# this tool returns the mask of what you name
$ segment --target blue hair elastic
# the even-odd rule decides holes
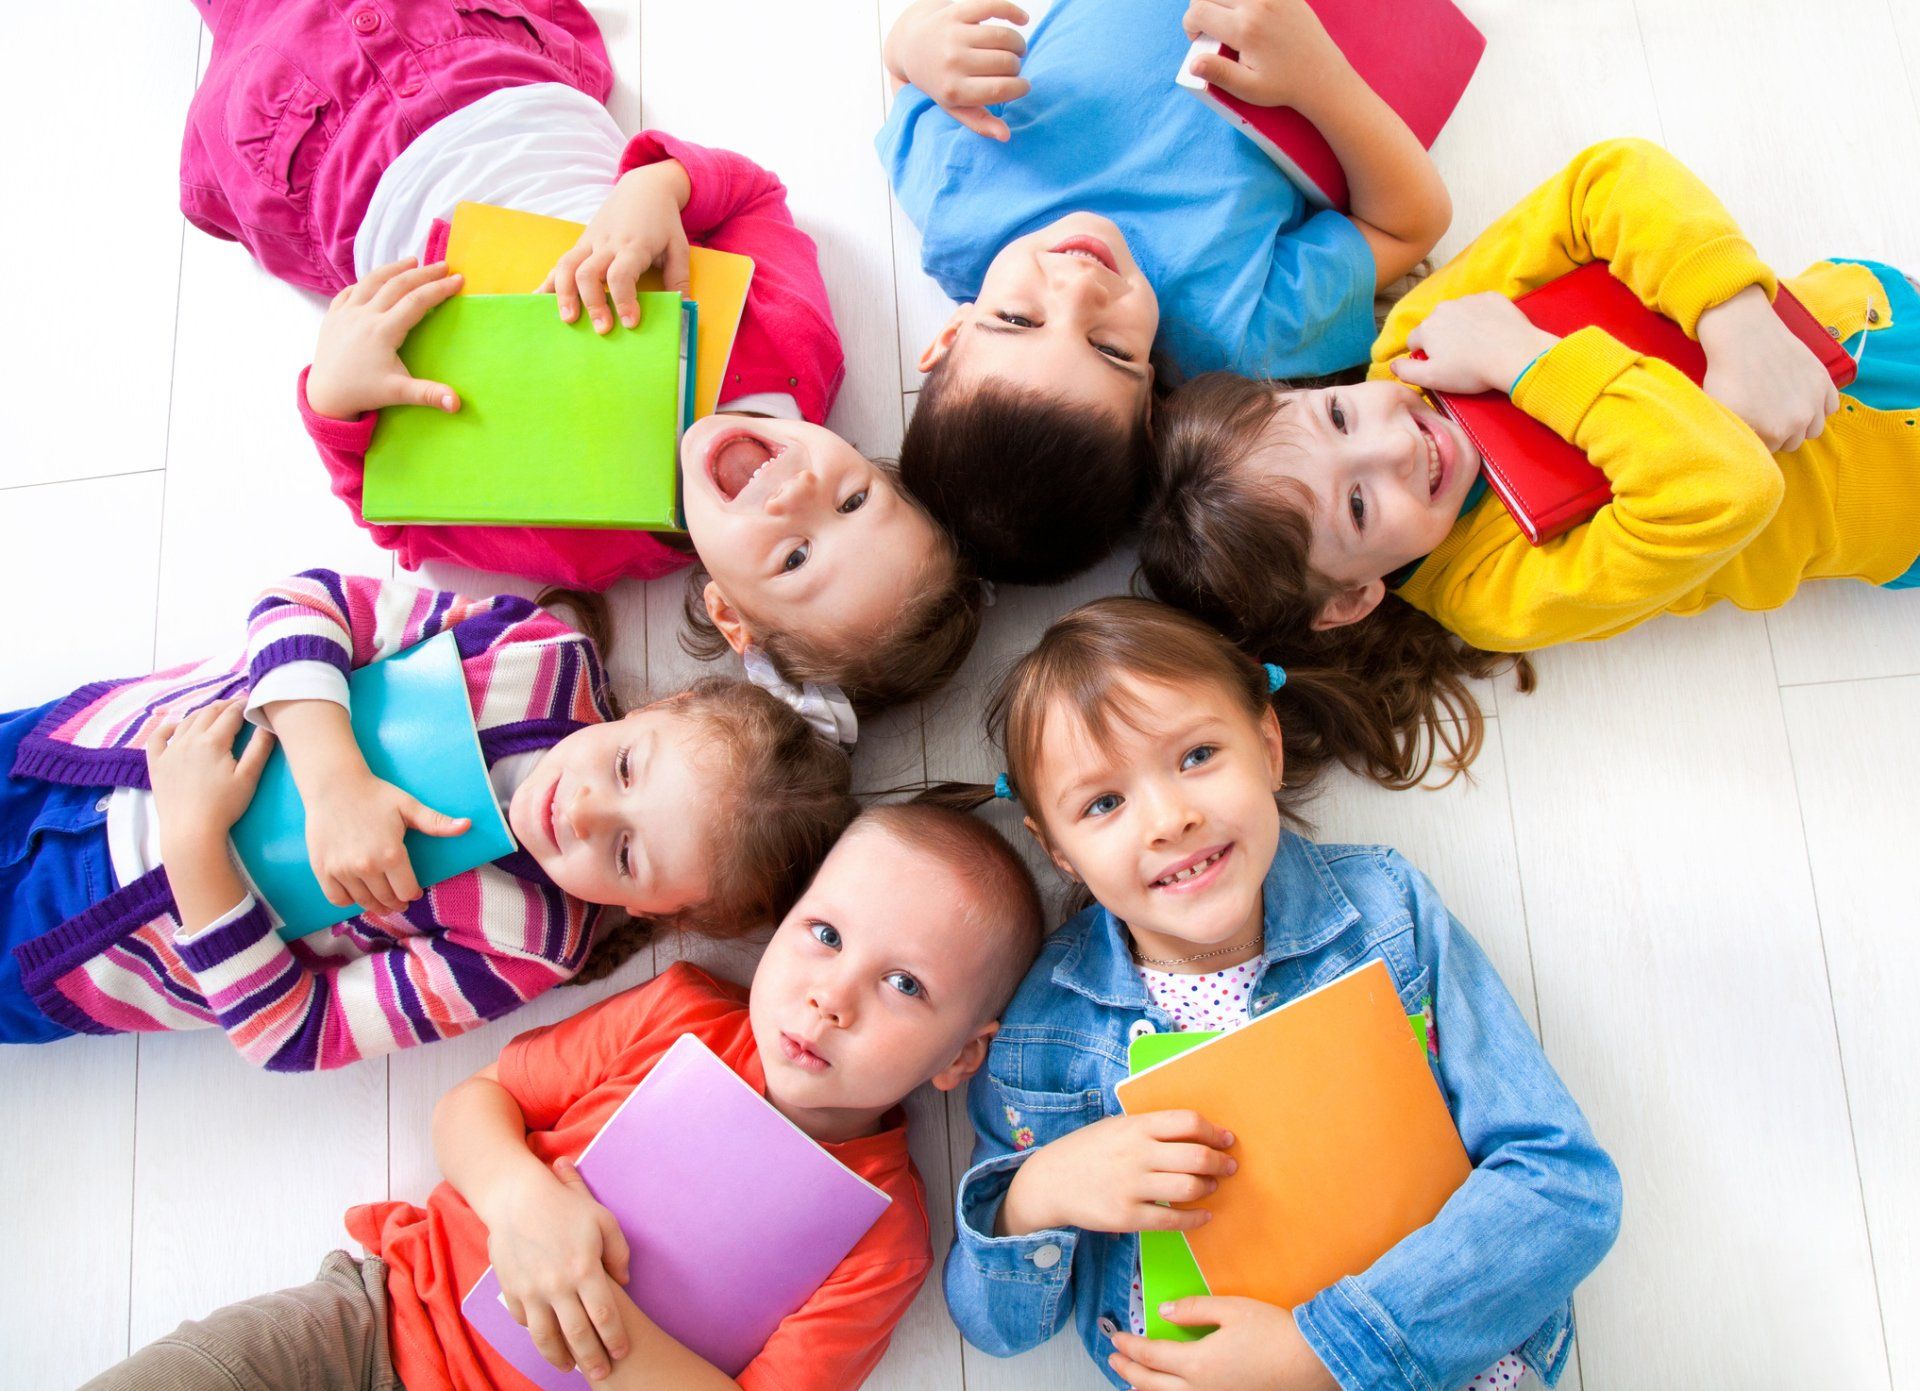
[[[1003,772],[997,775],[994,785],[994,795],[996,799],[1013,800],[1015,796],[1008,775]]]
[[[1283,667],[1274,663],[1263,663],[1263,668],[1267,676],[1269,694],[1279,691],[1286,683],[1287,675]]]

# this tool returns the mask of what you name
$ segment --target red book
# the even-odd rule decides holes
[[[1460,99],[1485,48],[1485,38],[1450,0],[1307,0],[1320,22],[1362,79],[1393,108],[1424,146],[1430,148]],[[1213,51],[1235,60],[1236,50],[1204,35],[1191,48],[1175,80],[1229,120],[1260,147],[1314,204],[1345,211],[1349,205],[1348,182],[1331,148],[1312,123],[1291,107],[1256,107],[1190,75],[1195,57]]]
[[[1607,477],[1579,449],[1516,406],[1500,391],[1468,395],[1434,392],[1438,404],[1464,430],[1482,456],[1483,475],[1532,544],[1539,545],[1587,521],[1612,498]],[[1675,323],[1644,305],[1630,287],[1613,275],[1605,260],[1585,265],[1517,299],[1516,304],[1534,325],[1562,337],[1586,326],[1598,326],[1636,352],[1666,361],[1697,383],[1703,382],[1707,363],[1703,349]],[[1790,330],[1820,359],[1838,387],[1849,385],[1855,374],[1855,362],[1796,298],[1781,286],[1773,308]]]

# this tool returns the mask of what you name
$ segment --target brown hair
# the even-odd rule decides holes
[[[960,556],[951,536],[930,516],[938,547],[932,565],[919,578],[919,591],[906,597],[889,625],[879,633],[827,640],[791,632],[768,631],[753,623],[756,641],[783,678],[797,685],[810,681],[837,684],[861,717],[937,691],[959,667],[978,637],[982,599],[977,575]],[[725,657],[732,650],[705,610],[704,589],[711,576],[697,561],[689,573],[683,608],[686,624],[679,641],[688,654],[707,661]],[[902,486],[899,494],[922,515],[928,515],[921,502]],[[876,464],[899,484],[894,469],[877,460]]]
[[[815,733],[798,713],[768,693],[741,679],[707,676],[674,699],[678,713],[700,722],[712,742],[701,751],[720,809],[711,854],[711,892],[701,903],[668,916],[637,917],[612,908],[603,909],[586,962],[569,983],[584,984],[606,976],[661,932],[690,932],[716,939],[735,938],[784,915],[859,808],[850,793],[851,767],[846,754]]]
[[[1122,422],[1109,411],[1038,390],[992,381],[969,387],[955,382],[949,355],[927,373],[901,447],[900,477],[936,520],[954,535],[964,556],[989,580],[1026,584],[1054,584],[1080,572],[1104,556],[1130,525],[1153,458],[1145,409]]]
[[[1029,868],[1004,837],[981,820],[951,808],[927,802],[878,804],[863,811],[848,831],[869,828],[887,833],[903,846],[942,863],[973,888],[971,900],[962,906],[967,927],[975,934],[989,933],[998,939],[989,969],[992,979],[983,1020],[997,1017],[1036,957],[1044,935],[1044,919],[1038,891]]]
[[[1168,397],[1157,420],[1158,463],[1140,532],[1140,571],[1156,595],[1217,625],[1249,652],[1286,666],[1289,747],[1318,762],[1337,761],[1393,789],[1422,783],[1437,759],[1455,776],[1479,753],[1484,735],[1483,715],[1468,682],[1512,669],[1521,692],[1534,689],[1534,670],[1524,655],[1487,652],[1471,646],[1390,591],[1374,612],[1356,623],[1317,631],[1312,622],[1338,587],[1310,567],[1311,505],[1303,487],[1291,480],[1262,479],[1239,467],[1273,416],[1289,399],[1280,384],[1215,372],[1198,378]]]
[[[1286,704],[1292,677],[1278,694],[1269,691],[1268,672],[1226,638],[1189,614],[1151,599],[1113,595],[1081,605],[1054,622],[1035,645],[1003,675],[986,709],[989,736],[1004,752],[1010,791],[1037,825],[1046,826],[1043,811],[1033,799],[1035,773],[1047,735],[1046,719],[1055,703],[1064,701],[1097,742],[1108,739],[1114,720],[1130,721],[1129,698],[1117,688],[1128,678],[1172,685],[1211,683],[1232,696],[1255,718]],[[1310,757],[1296,759],[1288,736],[1289,785],[1275,796],[1285,821],[1303,825],[1297,806],[1319,768]],[[980,806],[998,795],[994,786],[951,782],[938,785],[924,794],[929,802],[958,810]]]

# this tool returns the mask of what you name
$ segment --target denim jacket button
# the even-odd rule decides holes
[[[351,22],[356,31],[362,34],[370,34],[379,28],[381,21],[379,14],[369,9],[363,9],[353,14]]]
[[[1102,1334],[1111,1339],[1120,1331],[1118,1323],[1111,1317],[1103,1314],[1097,1321],[1097,1327]]]
[[[1033,1250],[1029,1258],[1036,1267],[1042,1270],[1050,1270],[1058,1264],[1062,1255],[1060,1247],[1056,1244],[1048,1242]]]
[[[1130,1042],[1156,1033],[1156,1028],[1150,1020],[1142,1019],[1136,1021],[1129,1027],[1128,1036]]]

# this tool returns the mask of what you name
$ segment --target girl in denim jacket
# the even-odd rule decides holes
[[[1052,935],[1013,1001],[969,1094],[976,1148],[957,1195],[957,1234],[944,1271],[949,1309],[968,1340],[994,1355],[1015,1355],[1050,1339],[1068,1317],[1114,1383],[1151,1391],[1511,1388],[1527,1366],[1552,1385],[1569,1356],[1572,1290],[1610,1248],[1621,1216],[1619,1177],[1485,956],[1417,869],[1385,847],[1316,845],[1282,826],[1283,739],[1274,707],[1285,673],[1258,665],[1200,622],[1147,599],[1107,598],[1069,612],[1007,676],[988,713],[1011,770],[994,789],[947,789],[978,804],[989,795],[1018,798],[1032,834],[1094,902]],[[1235,1173],[1234,1137],[1193,1112],[1121,1115],[1113,1085],[1126,1076],[1128,1041],[1148,1031],[1232,1028],[1376,958],[1390,969],[1407,1012],[1428,1014],[1431,1065],[1475,1170],[1436,1218],[1373,1263],[1291,1310],[1229,1295],[1179,1300],[1161,1311],[1171,1322],[1218,1328],[1195,1343],[1144,1339],[1135,1233],[1192,1229],[1207,1221],[1206,1198]]]

